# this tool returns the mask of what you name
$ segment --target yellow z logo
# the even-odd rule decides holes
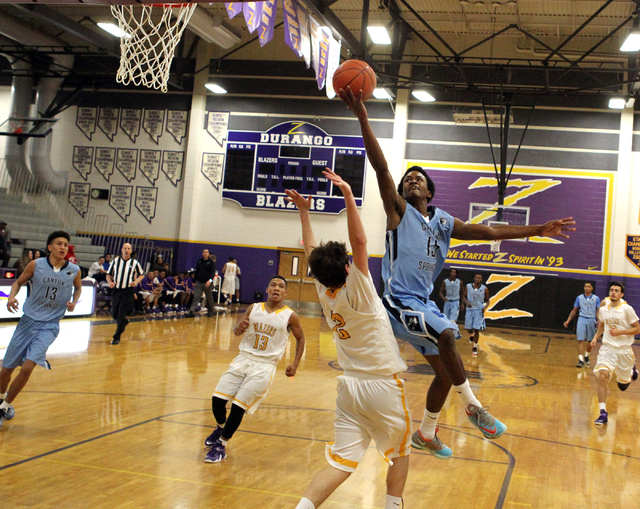
[[[332,312],[331,318],[337,325],[332,328],[338,334],[341,339],[345,340],[351,337],[347,331],[343,329],[345,322],[342,316],[338,314]]]
[[[507,297],[536,278],[533,276],[509,275],[503,274],[491,274],[486,283],[488,285],[492,283],[511,283],[499,291],[490,299],[489,305],[485,311],[485,318],[493,319],[532,317],[531,313],[517,309],[493,310],[495,306]]]

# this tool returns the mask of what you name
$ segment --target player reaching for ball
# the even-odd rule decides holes
[[[383,259],[382,276],[385,283],[383,303],[388,313],[396,337],[410,342],[425,358],[436,372],[428,392],[425,411],[420,428],[412,436],[413,447],[426,450],[444,460],[452,455],[452,451],[436,435],[437,419],[452,385],[461,398],[470,421],[488,438],[497,438],[506,431],[506,426],[492,416],[476,397],[470,387],[462,361],[456,348],[456,341],[460,336],[457,325],[443,315],[430,299],[434,280],[442,270],[451,239],[470,240],[492,240],[522,238],[531,236],[568,237],[564,231],[574,231],[572,217],[550,221],[542,225],[527,226],[467,224],[430,204],[436,187],[423,168],[414,166],[407,170],[396,188],[383,153],[369,123],[366,109],[360,96],[356,96],[349,87],[337,91],[340,97],[359,120],[368,158],[376,174],[380,192],[387,218],[386,254]]]
[[[347,212],[348,233],[353,255],[353,263],[349,263],[346,244],[332,241],[320,245],[316,243],[310,221],[311,197],[305,199],[295,190],[286,190],[287,198],[296,205],[300,213],[305,251],[325,317],[333,329],[339,364],[345,372],[338,379],[335,425],[335,442],[326,446],[325,455],[330,467],[316,475],[296,509],[314,509],[320,506],[355,470],[373,438],[379,452],[388,463],[386,509],[402,508],[402,496],[409,465],[411,419],[404,393],[404,382],[397,376],[406,369],[386,313],[378,296],[368,266],[367,239],[350,186],[328,168],[323,174],[344,194]]]

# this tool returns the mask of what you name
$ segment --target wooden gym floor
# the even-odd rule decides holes
[[[323,443],[333,440],[333,416],[337,369],[331,333],[324,319],[314,313],[300,315],[308,346],[296,378],[285,378],[284,369],[293,352],[291,342],[266,401],[253,417],[248,414],[228,447],[228,458],[219,464],[204,464],[203,441],[214,425],[209,398],[219,378],[237,353],[238,338],[230,334],[238,315],[233,313],[213,318],[143,320],[130,323],[119,347],[108,344],[116,326],[106,318],[63,320],[60,336],[50,351],[51,372],[37,368],[24,392],[15,401],[16,416],[0,428],[0,500],[3,507],[20,508],[294,508],[314,475],[327,466]],[[473,359],[466,334],[458,345],[471,382],[483,404],[509,427],[507,433],[497,441],[485,440],[468,421],[456,395],[450,396],[440,418],[440,437],[455,451],[452,460],[440,460],[420,451],[412,452],[410,472],[404,495],[405,508],[631,508],[640,506],[640,381],[622,393],[612,381],[608,406],[610,423],[601,429],[592,424],[598,413],[594,377],[590,369],[576,369],[577,351],[571,335],[490,328],[481,337],[479,357]],[[330,508],[384,508],[386,464],[371,447],[356,472],[322,507]],[[429,368],[407,343],[400,349],[410,369],[405,375],[414,428],[421,422],[425,395],[432,376]],[[5,348],[15,324],[0,324],[0,348]]]

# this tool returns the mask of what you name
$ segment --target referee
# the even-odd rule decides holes
[[[106,277],[112,292],[112,316],[116,320],[117,326],[116,331],[111,342],[112,345],[120,344],[121,336],[129,322],[126,317],[127,313],[134,311],[134,288],[140,283],[144,276],[141,266],[135,259],[131,257],[132,249],[130,243],[125,243],[121,249],[122,255],[114,260]]]

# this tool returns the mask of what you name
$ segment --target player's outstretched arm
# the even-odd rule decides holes
[[[305,346],[305,340],[304,333],[301,326],[298,315],[294,312],[290,317],[288,325],[289,330],[291,331],[296,339],[296,349],[294,361],[287,367],[285,372],[286,376],[291,377],[295,376],[296,372],[303,355]]]
[[[247,330],[249,326],[249,316],[253,307],[252,303],[247,309],[241,319],[234,325],[233,330],[234,335],[239,336],[243,335]]]
[[[358,119],[360,126],[368,158],[376,173],[380,194],[382,199],[385,212],[388,218],[388,229],[394,229],[399,223],[406,208],[406,201],[398,194],[385,157],[369,123],[367,111],[361,99],[362,94],[360,91],[357,97],[348,86],[346,90],[342,89],[338,92],[339,97],[343,100]]]
[[[340,189],[344,197],[347,211],[348,230],[349,238],[353,254],[353,261],[356,267],[365,275],[369,275],[368,262],[367,238],[356,204],[350,185],[334,172],[328,168],[322,173]]]
[[[29,262],[22,273],[14,283],[12,284],[10,294],[7,301],[7,310],[12,313],[17,312],[19,307],[19,303],[16,298],[16,297],[19,292],[21,287],[27,283],[34,275],[35,264],[35,260],[30,262]]]
[[[81,274],[79,270],[73,282],[74,292],[71,301],[66,303],[67,308],[70,312],[74,311],[75,307],[79,300],[82,292]]]
[[[454,224],[454,228],[451,237],[460,240],[500,240],[522,238],[533,236],[570,238],[565,232],[575,231],[575,222],[572,217],[562,219],[549,221],[542,225],[530,225],[526,226],[510,225],[496,225],[491,227],[480,224],[471,224],[465,223],[456,218]]]
[[[311,205],[312,199],[311,197],[305,198],[296,191],[287,189],[285,192],[287,196],[287,200],[295,204],[299,211],[302,226],[303,240],[305,252],[307,257],[311,254],[312,250],[317,246],[313,232],[310,219],[309,212]]]
[[[565,328],[568,328],[569,324],[576,314],[577,313],[579,312],[579,308],[575,307],[574,307],[570,313],[569,317],[567,319],[563,324]]]

